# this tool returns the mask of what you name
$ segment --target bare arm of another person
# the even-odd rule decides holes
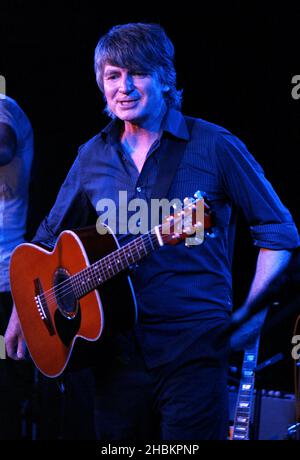
[[[24,343],[20,325],[15,306],[14,308],[6,331],[5,338],[7,352],[8,356],[14,359],[20,359],[24,358]],[[14,156],[16,151],[16,147],[17,143],[16,136],[13,129],[8,125],[4,123],[0,122],[0,167],[6,165],[11,162]]]
[[[15,154],[17,142],[15,133],[13,129],[8,125],[4,123],[0,122],[0,167],[5,165],[11,162]]]

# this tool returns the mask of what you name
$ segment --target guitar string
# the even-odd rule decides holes
[[[101,262],[105,260],[107,258],[112,256],[115,252],[119,252],[133,244],[136,244],[138,240],[142,241],[145,236],[154,235],[156,235],[154,228],[153,228],[145,234],[137,238],[132,242],[127,243],[126,245],[121,248],[119,248],[106,256],[102,259],[101,258]],[[50,296],[51,295],[55,289],[55,292],[59,292],[59,289],[50,288],[50,289],[46,291],[42,294],[40,295],[47,296],[49,292]],[[182,214],[181,212],[177,214],[177,219],[176,216],[173,223],[174,227],[178,221],[182,221]],[[159,225],[158,227],[160,234],[161,234],[165,233],[162,231],[164,226],[170,225],[169,221],[164,223]],[[184,210],[188,208],[191,208],[191,205],[194,205],[199,199],[195,200],[192,201],[194,202],[191,202],[186,206],[182,209]],[[97,262],[91,266],[84,269],[76,275],[71,275],[75,277],[79,275],[87,269],[91,268],[92,267],[99,262],[99,261]],[[71,279],[67,279],[59,284],[60,287],[67,283],[69,284],[70,280]]]
[[[115,255],[110,254],[111,258],[110,265],[105,266],[103,259],[99,263],[99,261],[94,265],[85,268],[80,274],[74,275],[76,277],[64,281],[64,286],[60,286],[53,290],[55,298],[57,294],[62,294],[62,292],[64,296],[71,292],[78,291],[78,294],[83,294],[79,291],[85,291],[85,287],[92,281],[94,282],[100,280],[100,284],[103,278],[104,282],[105,281],[110,278],[112,274],[110,272],[112,269],[113,274],[119,273],[120,269],[123,270],[127,267],[126,263],[128,263],[128,255],[134,262],[135,258],[135,254],[133,254],[133,250],[137,248],[133,248],[129,253],[128,249],[122,254]],[[51,295],[47,294],[48,295],[42,295],[45,300],[51,300]],[[116,264],[118,260],[122,262],[122,266]],[[114,264],[118,271],[110,268]],[[145,255],[147,254],[147,250],[148,249],[144,248]],[[81,285],[84,281],[85,286]],[[67,291],[65,287],[69,288]],[[99,285],[98,281],[96,285]],[[86,277],[88,279],[85,281]]]
[[[93,286],[89,286],[89,281],[96,282],[96,286],[99,285],[99,281],[103,282],[122,271],[128,267],[128,258],[132,259],[129,264],[133,263],[136,260],[140,259],[149,253],[150,247],[145,245],[144,238],[140,239],[141,243],[135,240],[133,250],[129,252],[125,251],[124,254],[114,255],[111,261],[110,265],[106,265],[101,262],[97,262],[95,266],[88,267],[82,272],[80,272],[80,276],[77,279],[77,283],[76,287],[83,291],[84,295],[86,286],[88,286],[90,291],[96,288]],[[89,278],[85,282],[86,275],[89,271]],[[135,252],[134,255],[131,253]],[[99,271],[100,273],[100,279],[99,276]],[[153,243],[150,244],[153,246]],[[82,284],[83,281],[84,287]],[[136,259],[136,255],[138,258]]]
[[[64,297],[77,289],[79,295],[82,296],[96,288],[95,286],[87,292],[85,290],[86,281],[84,279],[90,270],[88,281],[89,283],[91,279],[96,282],[95,277],[99,277],[97,273],[93,272],[94,269],[100,270],[100,280],[104,273],[104,281],[105,281],[126,268],[123,267],[115,273],[113,269],[113,276],[109,272],[111,265],[116,262],[117,254],[120,254],[119,260],[123,262],[128,263],[126,256],[126,252],[129,248],[130,257],[134,260],[130,263],[133,263],[147,255],[149,251],[149,248],[145,248],[144,240],[147,236],[153,249],[153,237],[156,237],[155,241],[157,244],[157,238],[155,233],[152,233],[153,229],[143,235],[142,235],[131,242],[109,254],[94,264],[82,270],[82,271],[62,282],[57,286],[46,291],[39,296],[48,302],[51,302],[54,298],[56,302],[57,295],[61,294],[60,298]],[[138,250],[138,246],[141,242],[144,246],[145,253],[141,256]],[[138,258],[136,261],[131,252],[130,245],[138,253]],[[178,220],[182,220],[182,216],[180,213],[177,218],[174,219],[173,226]],[[106,267],[105,264],[107,258],[111,258],[111,264]],[[166,222],[159,225],[159,231],[164,226],[171,224]],[[105,276],[105,269],[109,276]],[[101,282],[96,284],[99,286]],[[146,245],[149,245],[148,241]]]
[[[87,284],[86,282],[84,287],[84,289],[81,284],[80,284],[76,286],[77,290],[77,295],[78,293],[81,297],[95,289],[98,285],[99,287],[99,282],[97,282],[96,286],[90,286],[87,292],[84,290]],[[68,288],[61,291],[60,299],[61,299],[72,292],[73,294],[75,289],[71,286],[65,286]],[[116,274],[125,269],[123,266],[117,273],[113,272],[113,275],[111,275],[108,270],[105,274],[103,268],[102,271],[102,275],[105,281],[111,278]],[[49,305],[53,304],[54,301],[55,305],[57,304],[55,292],[54,290],[54,294],[52,297],[48,295],[47,299],[47,304]],[[90,278],[94,283],[98,277],[98,274],[94,273],[92,273]],[[43,298],[43,295],[39,296]]]
[[[106,281],[127,268],[128,268],[128,254],[132,261],[129,265],[147,255],[150,251],[154,249],[153,241],[153,235],[148,237],[150,241],[144,241],[141,239],[147,235],[143,235],[140,237],[128,244],[133,246],[132,249],[136,253],[133,255],[131,250],[129,252],[127,245],[115,251],[94,264],[84,269],[80,272],[72,277],[73,280],[69,278],[58,285],[59,287],[49,289],[40,295],[40,297],[49,303],[59,295],[60,299],[73,292],[73,294],[75,289],[81,297],[85,292],[85,287],[91,281],[95,282],[99,280],[99,271],[100,273],[100,279],[103,278],[102,282]],[[105,259],[111,257],[111,264],[105,267]],[[117,270],[112,269],[113,274],[110,273],[111,267],[114,263]],[[122,263],[121,270],[117,263],[118,259]],[[89,276],[88,281],[83,281],[89,271]],[[101,281],[95,287],[91,288],[91,291],[101,284]],[[141,256],[138,249],[138,245],[143,254]],[[85,286],[82,286],[81,281],[85,282]],[[138,259],[136,259],[135,255],[138,255]],[[143,246],[139,244],[143,242]]]
[[[99,286],[99,281],[103,282],[120,272],[127,268],[131,264],[135,261],[139,260],[145,256],[150,252],[155,249],[155,241],[157,245],[157,240],[153,241],[155,235],[151,235],[150,235],[149,231],[146,235],[142,235],[142,238],[136,239],[133,244],[134,244],[133,251],[136,251],[133,256],[132,251],[128,252],[127,250],[116,259],[116,253],[114,256],[111,264],[109,265],[102,264],[102,261],[98,261],[94,267],[92,267],[92,272],[90,269],[90,280],[87,280],[87,284],[90,281],[94,282],[96,287]],[[85,273],[81,272],[80,277],[77,277],[77,283],[76,288],[83,292],[79,294],[85,294],[81,281],[85,279]],[[89,292],[96,288],[93,286],[89,288]],[[113,267],[114,264],[117,269],[116,271]],[[88,267],[87,271],[91,267]],[[133,260],[128,260],[130,258]],[[136,255],[138,256],[136,259]]]
[[[154,249],[153,240],[156,235],[151,235],[148,233],[130,243],[133,247],[131,249],[136,251],[133,256],[131,250],[128,253],[127,245],[108,255],[99,261],[83,270],[70,278],[62,282],[54,288],[49,289],[40,295],[40,298],[50,302],[54,299],[56,304],[57,294],[61,299],[71,293],[74,293],[82,297],[93,290],[101,284],[127,268],[131,264],[141,259]],[[110,257],[111,259],[111,264],[106,266],[103,262]],[[97,281],[96,286],[90,287],[88,285],[91,281],[93,282]],[[146,242],[141,238],[147,235],[149,241]],[[114,264],[117,269],[117,271],[110,267]],[[144,254],[140,255],[138,248],[139,247]],[[121,270],[117,264],[119,260],[121,264]],[[142,240],[143,246],[139,244],[138,240]],[[128,263],[128,258],[129,257],[133,260]],[[86,286],[87,286],[90,288],[86,292]],[[154,243],[158,243],[157,238]],[[116,256],[118,252],[119,257]],[[89,277],[85,282],[87,276]],[[138,256],[136,259],[136,253]],[[112,275],[110,272],[112,269]]]
[[[126,253],[131,255],[130,256],[132,259],[133,257],[130,251],[127,250],[131,248],[129,247],[134,245],[132,241],[124,246],[112,252],[90,266],[89,266],[85,268],[80,272],[72,276],[73,279],[78,278],[82,273],[85,277],[85,272],[91,269],[93,269],[97,267],[97,265],[102,265],[102,267],[98,267],[98,268],[102,268],[104,271],[104,264],[106,261],[106,259],[110,258],[115,259],[116,255],[116,253],[120,254],[123,252],[128,252]],[[58,286],[62,286],[65,284],[69,284],[70,282],[70,277],[66,280],[61,282]],[[50,288],[50,289],[46,291],[42,294],[46,297],[48,294],[53,292],[54,288]],[[59,293],[60,289],[54,289],[56,290],[54,291]],[[113,263],[117,260],[112,260]],[[140,240],[141,237],[136,238]],[[143,238],[146,235],[142,235]],[[126,260],[126,258],[122,260]]]
[[[145,247],[144,240],[145,240],[148,247],[146,251],[149,251],[149,240],[150,242],[150,251],[154,249],[153,242],[157,244],[157,238],[156,233],[152,233],[153,229],[152,230],[130,242],[114,251],[92,265],[87,267],[80,272],[72,276],[72,279],[69,278],[58,285],[60,287],[51,288],[40,295],[40,298],[48,299],[55,298],[57,294],[64,291],[65,287],[69,288],[67,294],[75,290],[70,285],[73,281],[73,286],[84,293],[84,289],[82,287],[80,282],[86,277],[86,273],[90,270],[100,269],[105,279],[110,279],[112,277],[109,271],[111,266],[114,262],[116,265],[117,255],[119,253],[121,262],[128,264],[128,255],[132,260],[129,265],[139,260],[147,254],[147,252],[141,256],[139,255],[138,246],[141,242]],[[131,248],[137,252],[139,258],[135,260],[135,255],[132,255]],[[109,266],[105,265],[108,258],[111,258],[111,263]],[[126,265],[121,269],[123,270],[129,267]],[[98,276],[94,273],[90,273],[91,276]],[[161,230],[162,225],[158,226]],[[67,295],[65,291],[63,295]]]

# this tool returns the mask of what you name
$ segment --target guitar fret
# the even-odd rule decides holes
[[[250,406],[246,407],[237,406],[237,408],[236,413],[240,416],[247,416],[249,412]]]
[[[72,276],[72,283],[77,298],[80,298],[120,272],[144,257],[160,246],[157,234],[152,230],[113,252],[94,264],[78,273]],[[159,226],[158,230],[160,233],[161,226]]]
[[[144,240],[144,236],[142,237],[141,238],[141,242],[140,249],[144,251],[144,255],[147,255],[148,253]]]
[[[79,298],[84,296],[88,292],[94,289],[101,284],[114,276],[122,270],[123,270],[136,261],[139,260],[155,248],[151,237],[148,233],[110,254],[86,269],[72,277],[72,283],[75,288],[77,297]]]
[[[254,347],[245,351],[241,375],[242,375],[240,383],[235,415],[233,435],[233,439],[249,439],[249,433],[250,418],[252,407],[253,407],[252,400],[254,393],[255,369],[257,361],[257,357],[259,346],[259,338],[258,338]]]
[[[246,403],[250,403],[252,398],[250,397],[253,395],[245,395],[247,396],[240,395],[240,399],[239,397],[240,402]]]
[[[98,275],[96,266],[92,266],[91,265],[90,270],[92,273],[93,284],[96,285],[100,284],[99,283]],[[101,276],[100,278],[100,283],[101,281]]]
[[[77,282],[75,278],[76,277],[70,277],[70,280],[71,286],[76,298],[78,298],[79,291],[78,288]]]
[[[245,360],[251,362],[253,362],[255,358],[255,355],[252,353],[246,353],[245,356]]]
[[[252,386],[251,384],[247,383],[243,383],[242,386],[242,390],[244,391],[251,390]]]
[[[249,402],[240,402],[239,405],[240,408],[248,408],[249,406]]]
[[[242,388],[242,392],[241,396],[250,398],[252,395],[252,391],[247,390],[243,389],[243,385]]]
[[[121,257],[119,256],[117,256],[116,261],[115,261],[117,265],[118,271],[119,271],[125,268]]]
[[[105,279],[101,264],[99,261],[94,267],[95,273],[96,273],[96,277],[98,284],[102,283],[104,280]]]
[[[135,261],[130,248],[131,247],[124,249],[124,254],[126,259],[128,263],[128,264],[133,263],[135,262],[133,261]],[[131,262],[130,260],[131,258]]]
[[[111,274],[114,275],[115,273],[114,274],[114,269],[112,263],[112,262],[110,259],[109,262],[106,266],[108,271],[108,274],[111,275]]]
[[[138,255],[138,259],[140,259],[140,255],[138,245],[136,240],[134,240],[134,246],[135,254],[136,254]]]
[[[95,267],[91,266],[89,270],[92,283],[92,284],[91,288],[92,287],[97,283],[97,273],[95,269]]]
[[[245,377],[249,377],[253,376],[253,371],[251,370],[252,371],[246,370],[244,372],[243,370],[243,374]]]
[[[151,246],[154,251],[155,248],[153,244],[152,237],[148,231],[147,235]]]
[[[77,276],[76,274],[76,277],[78,285],[79,292],[80,296],[84,294],[84,290],[82,284],[82,276],[80,272]]]
[[[248,370],[254,370],[254,362],[245,362],[244,364],[244,368]]]
[[[143,257],[145,255],[147,255],[147,251],[145,250],[145,246],[143,244],[143,239],[140,237],[139,239],[135,240],[135,248],[138,258],[139,259]]]

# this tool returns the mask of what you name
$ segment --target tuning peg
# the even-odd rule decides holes
[[[191,205],[193,202],[194,201],[193,198],[189,197],[185,197],[183,201],[183,202],[186,208],[187,207],[189,206],[187,205]]]
[[[217,237],[218,235],[218,233],[216,229],[213,230],[215,231],[209,231],[209,230],[205,232],[205,235],[210,238],[212,238],[212,239]]]
[[[201,199],[205,197],[206,195],[206,193],[204,192],[202,192],[198,190],[198,191],[195,192],[194,197],[194,198],[199,199]]]

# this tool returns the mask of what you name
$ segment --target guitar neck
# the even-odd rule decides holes
[[[121,272],[125,270],[164,244],[176,244],[185,239],[195,231],[197,236],[197,229],[201,228],[203,232],[207,228],[211,228],[212,220],[210,210],[208,205],[204,203],[204,199],[200,192],[195,192],[195,199],[191,199],[184,200],[185,205],[183,209],[164,219],[163,223],[156,226],[146,233],[141,235],[122,247],[117,249],[102,259],[89,266],[75,275],[72,276],[68,279],[72,286],[72,290],[77,299],[81,298]],[[198,239],[198,235],[197,238],[190,238],[197,240],[199,245],[203,240],[203,236]]]
[[[257,363],[259,344],[259,337],[254,346],[251,348],[245,350],[242,368],[242,373],[236,407],[232,440],[249,440],[249,433],[251,417],[251,413],[253,404],[255,377],[255,370]]]
[[[150,231],[136,238],[122,247],[109,254],[105,257],[86,268],[77,274],[72,276],[71,280],[73,291],[77,298],[79,299],[98,287],[105,282],[131,266],[155,250],[162,245],[162,242],[159,231],[159,227],[157,227],[157,231]]]

